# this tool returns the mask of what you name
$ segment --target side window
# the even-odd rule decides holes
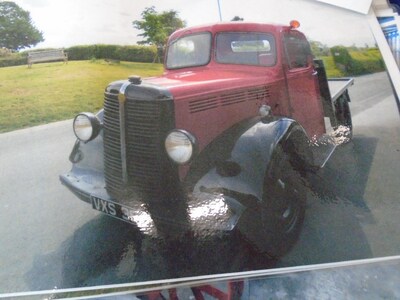
[[[308,67],[308,62],[309,62],[308,58],[312,55],[311,52],[310,47],[308,43],[303,37],[293,32],[289,33],[284,36],[285,49],[288,60],[289,66],[290,69],[297,68],[303,68]]]

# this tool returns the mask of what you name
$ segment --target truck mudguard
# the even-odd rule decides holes
[[[193,186],[194,193],[200,192],[221,193],[236,199],[247,207],[252,206],[262,201],[264,179],[273,153],[277,145],[281,144],[291,158],[293,167],[304,170],[312,158],[308,149],[307,137],[302,127],[292,119],[284,118],[265,119],[255,118],[234,127],[206,148],[199,156],[191,167],[187,180],[189,186]]]
[[[292,182],[288,182],[283,178],[290,178],[290,174],[298,174],[295,179],[299,185],[304,185],[300,175],[305,172],[312,159],[312,153],[309,149],[308,139],[303,128],[292,119],[284,118],[262,119],[258,118],[243,123],[231,129],[204,150],[192,167],[187,180],[192,183],[194,199],[222,197],[235,216],[229,219],[233,228],[256,249],[272,257],[279,257],[288,251],[298,236],[304,216],[305,194],[301,192],[304,186],[289,190]],[[278,226],[277,219],[264,212],[272,207],[279,207],[286,206],[288,202],[293,204],[288,205],[287,214],[283,213],[284,219],[290,214],[294,216],[287,218],[287,226]],[[278,158],[282,150],[285,154],[285,166],[278,177],[273,175],[274,164],[281,165],[282,160]],[[266,181],[274,184],[266,185]],[[281,191],[277,193],[277,186]],[[198,197],[206,194],[210,196]],[[296,196],[297,190],[300,194]]]

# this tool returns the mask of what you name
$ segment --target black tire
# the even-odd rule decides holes
[[[262,242],[257,243],[260,251],[273,258],[279,258],[286,254],[293,246],[296,242],[300,234],[305,215],[306,193],[306,189],[299,172],[292,164],[290,155],[284,152],[281,146],[278,146],[275,151],[272,157],[271,163],[267,170],[264,180],[263,203],[261,206],[262,236]]]
[[[340,144],[347,143],[352,139],[353,135],[353,129],[351,113],[349,104],[348,99],[348,94],[339,98],[335,104],[335,113],[337,126],[335,128],[335,136]]]

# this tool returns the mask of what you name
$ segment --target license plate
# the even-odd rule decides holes
[[[133,224],[136,224],[130,216],[134,214],[132,210],[132,208],[107,200],[92,195],[91,197],[92,207],[94,209],[108,215],[122,220]]]

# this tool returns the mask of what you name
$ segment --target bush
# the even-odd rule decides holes
[[[146,46],[122,46],[118,48],[117,53],[118,58],[122,61],[141,62],[153,62],[154,59],[157,53],[157,51],[156,47]]]
[[[350,69],[351,69],[353,60],[352,59],[347,49],[343,46],[336,46],[331,48],[331,53],[333,57],[333,59],[336,65],[341,71],[345,73],[349,73]]]
[[[85,45],[75,46],[65,49],[65,51],[68,55],[68,60],[87,60],[106,59],[118,61],[141,62],[153,62],[157,53],[156,47],[152,46],[137,46],[135,45],[129,46],[109,45],[103,44],[98,44],[94,45]],[[10,53],[6,50],[0,49],[0,67],[4,67],[27,64],[27,55],[28,51],[17,53]],[[50,50],[48,49],[35,50],[35,51],[46,50]]]
[[[4,57],[12,55],[12,51],[6,48],[0,48],[0,57]]]
[[[378,49],[374,48],[372,49],[363,50],[355,51],[351,51],[350,54],[353,60],[353,70],[352,68],[353,75],[360,75],[370,73],[380,72],[385,70],[384,62]]]
[[[88,45],[84,46],[75,46],[68,48],[65,50],[68,54],[68,60],[89,60],[93,58],[95,58],[95,45]]]
[[[107,45],[102,44],[98,45],[95,45],[94,48],[94,54],[93,56],[97,59],[113,59],[117,60],[119,59],[116,55],[117,49],[121,46],[113,45]]]
[[[74,46],[67,49],[68,57],[69,60],[80,60],[103,59],[108,59],[124,61],[137,62],[153,62],[154,58],[156,54],[156,48],[151,46],[125,46],[111,45],[97,44],[99,45],[78,46]]]
[[[379,50],[375,48],[367,49],[359,49],[355,48],[350,50],[342,46],[336,46],[331,48],[331,52],[335,63],[338,68],[347,76],[352,76],[378,72],[385,70],[385,66]]]
[[[0,57],[0,67],[7,67],[14,66],[23,65],[27,64],[27,60],[26,56],[19,54],[13,54],[8,56],[2,57]]]

